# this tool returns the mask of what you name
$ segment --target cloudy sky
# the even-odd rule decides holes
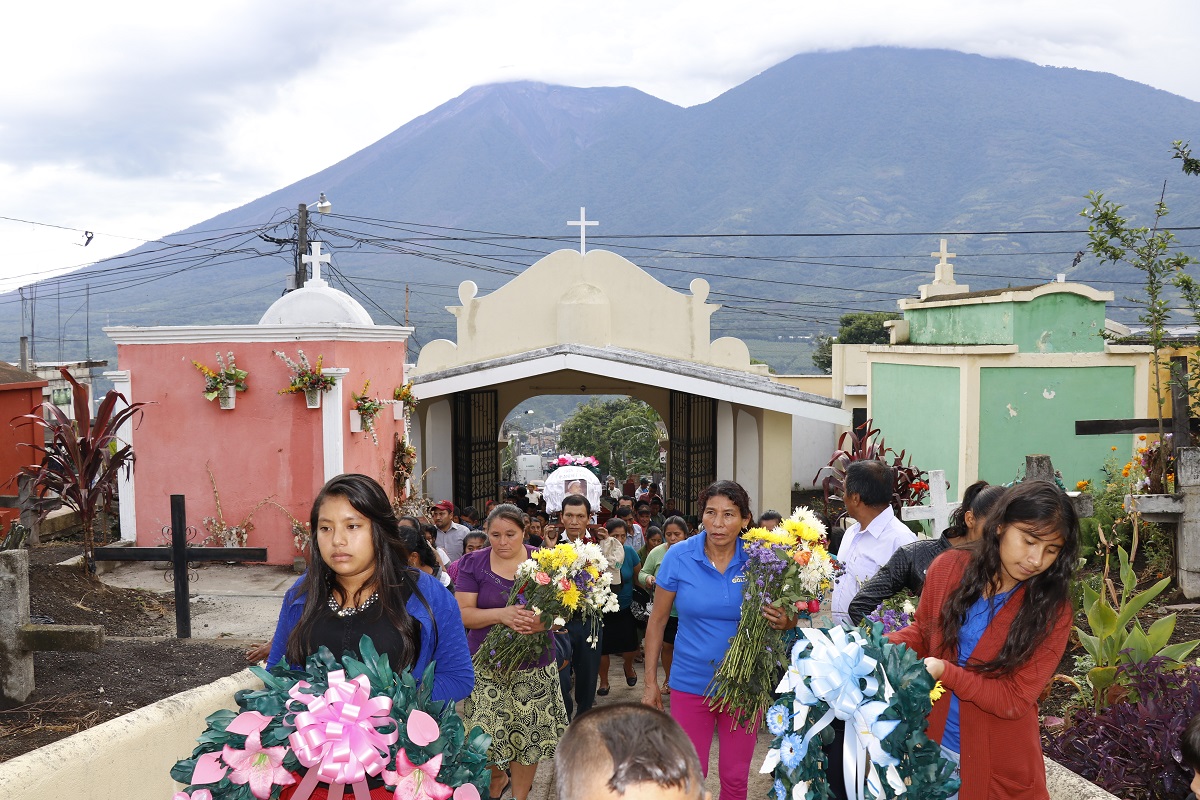
[[[0,291],[114,254],[206,219],[311,174],[354,152],[476,84],[529,79],[580,86],[629,85],[680,105],[699,104],[796,53],[874,45],[946,48],[1111,73],[1200,101],[1200,4],[1192,0],[1145,0],[1136,4],[1106,0],[858,0],[852,3],[819,3],[814,0],[612,0],[598,1],[331,0],[216,0],[187,4],[142,0],[20,4],[5,10],[6,78],[0,85],[0,192]],[[83,230],[95,232],[87,248]]]

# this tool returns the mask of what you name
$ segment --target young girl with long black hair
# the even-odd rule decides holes
[[[948,690],[933,706],[928,735],[940,741],[945,755],[960,763],[961,800],[1048,799],[1039,733],[1038,697],[1061,662],[1073,620],[1068,586],[1079,554],[1078,519],[1069,498],[1053,483],[1029,479],[1008,490],[988,515],[981,540],[968,550],[950,549],[930,566],[914,623],[890,635],[893,642],[906,644],[924,658],[927,671]]]
[[[323,644],[338,658],[348,653],[360,659],[359,644],[362,635],[369,635],[379,653],[388,655],[391,667],[398,671],[409,667],[419,681],[427,665],[435,663],[432,699],[458,701],[469,695],[474,684],[474,674],[458,604],[437,579],[409,565],[409,552],[400,535],[399,524],[385,492],[378,483],[366,475],[344,474],[331,479],[318,494],[311,509],[311,550],[313,557],[308,571],[286,593],[267,663],[272,667],[281,660],[298,667]]]

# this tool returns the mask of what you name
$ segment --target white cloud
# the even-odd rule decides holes
[[[353,3],[226,0],[188,5],[130,0],[21,4],[6,10],[6,61],[12,74],[0,88],[1,215],[150,238],[179,229],[304,177],[360,149],[475,84],[525,79],[576,85],[630,85],[682,106],[701,103],[796,53],[874,45],[946,48],[1109,72],[1200,100],[1200,5],[1188,0],[1150,0],[1131,10],[1127,3],[1068,0],[860,2],[849,5],[775,0],[734,4],[712,0],[577,2],[534,0],[482,3],[459,0],[357,0]],[[81,235],[0,222],[9,256],[0,267],[0,289],[4,277],[73,266],[97,254],[123,251],[128,241],[98,236],[86,250],[75,246]]]

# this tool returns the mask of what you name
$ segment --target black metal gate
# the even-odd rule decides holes
[[[716,399],[671,390],[669,430],[671,461],[668,493],[678,509],[687,515],[698,515],[697,496],[716,479]]]
[[[455,393],[453,405],[453,482],[454,502],[460,509],[469,505],[483,512],[487,501],[498,499],[499,463],[498,435],[499,431],[497,390],[475,390]]]

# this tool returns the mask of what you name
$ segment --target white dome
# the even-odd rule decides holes
[[[272,304],[258,322],[262,325],[273,324],[292,325],[335,324],[374,325],[373,320],[363,306],[348,294],[330,287],[322,280],[308,282],[303,288],[285,294]]]

